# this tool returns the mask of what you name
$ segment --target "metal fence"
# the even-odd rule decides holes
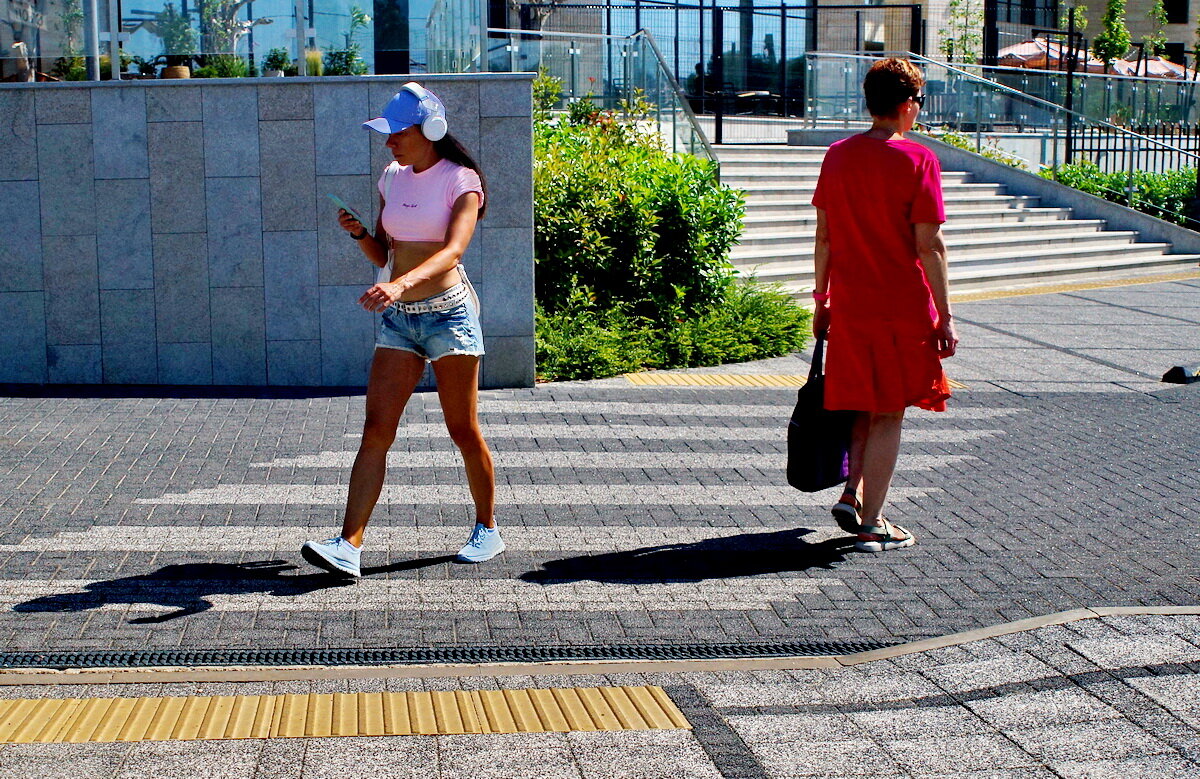
[[[630,36],[643,29],[651,33],[661,46],[664,58],[697,114],[776,116],[800,116],[804,109],[804,53],[813,50],[849,51],[922,50],[921,5],[859,6],[789,6],[759,7],[686,5],[648,0],[607,5],[526,3],[520,6],[520,27],[564,34],[579,33]]]

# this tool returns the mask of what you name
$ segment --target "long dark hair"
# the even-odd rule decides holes
[[[435,152],[442,158],[475,171],[479,176],[483,191],[483,201],[478,212],[478,218],[483,219],[488,206],[488,189],[487,182],[482,170],[466,148],[458,139],[448,132],[444,137],[434,143]]]

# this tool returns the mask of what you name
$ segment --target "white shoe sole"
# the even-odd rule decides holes
[[[856,549],[860,551],[873,553],[909,547],[915,544],[915,537],[910,537],[900,541],[886,541],[882,542],[874,541],[857,541],[855,544]]]
[[[361,568],[350,568],[328,557],[316,548],[307,543],[301,549],[302,557],[309,563],[323,570],[333,573],[338,573],[357,578],[361,578]]]
[[[499,548],[486,556],[474,557],[469,557],[464,555],[460,552],[455,558],[457,562],[474,563],[480,563],[494,558],[506,550],[506,545],[502,542]]]

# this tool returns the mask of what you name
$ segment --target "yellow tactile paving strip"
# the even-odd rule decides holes
[[[630,383],[641,386],[689,386],[744,387],[802,387],[806,380],[805,376],[791,375],[692,373],[646,372],[623,374]],[[966,385],[951,379],[949,383],[952,388],[965,389]]]
[[[655,686],[627,686],[505,690],[172,697],[60,699],[16,699],[0,701],[0,743],[65,743],[363,736],[477,734],[676,729],[691,729],[689,722],[661,688]]]
[[[1039,286],[1022,289],[987,291],[982,291],[977,293],[951,294],[951,301],[957,303],[989,300],[1022,296],[1051,294],[1117,287],[1185,280],[1200,279],[1200,272],[1192,271],[1090,282],[1069,283]]]

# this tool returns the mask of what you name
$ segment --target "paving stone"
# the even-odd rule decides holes
[[[1103,668],[1120,668],[1124,667],[1200,661],[1200,647],[1174,636],[1165,636],[1157,638],[1134,637],[1083,639],[1068,643],[1069,647]]]
[[[992,698],[970,701],[965,704],[972,711],[995,727],[1005,729],[1033,726],[1043,723],[1061,724],[1075,722],[1086,722],[1119,717],[1120,713],[1099,699],[1078,688],[1028,693],[1007,694]]]
[[[1052,766],[1056,774],[1066,779],[1161,779],[1166,776],[1175,779],[1195,779],[1200,776],[1200,764],[1174,755],[1155,755],[1144,757],[1137,757],[1121,760],[1109,760],[1067,763],[1057,763]]]
[[[1021,746],[1024,750],[1046,762],[1093,760],[1099,758],[1116,759],[1168,752],[1172,751],[1168,745],[1137,727],[1123,720],[1106,720],[1097,722],[1078,723],[1066,726],[1055,725],[1006,730],[1006,734]]]

